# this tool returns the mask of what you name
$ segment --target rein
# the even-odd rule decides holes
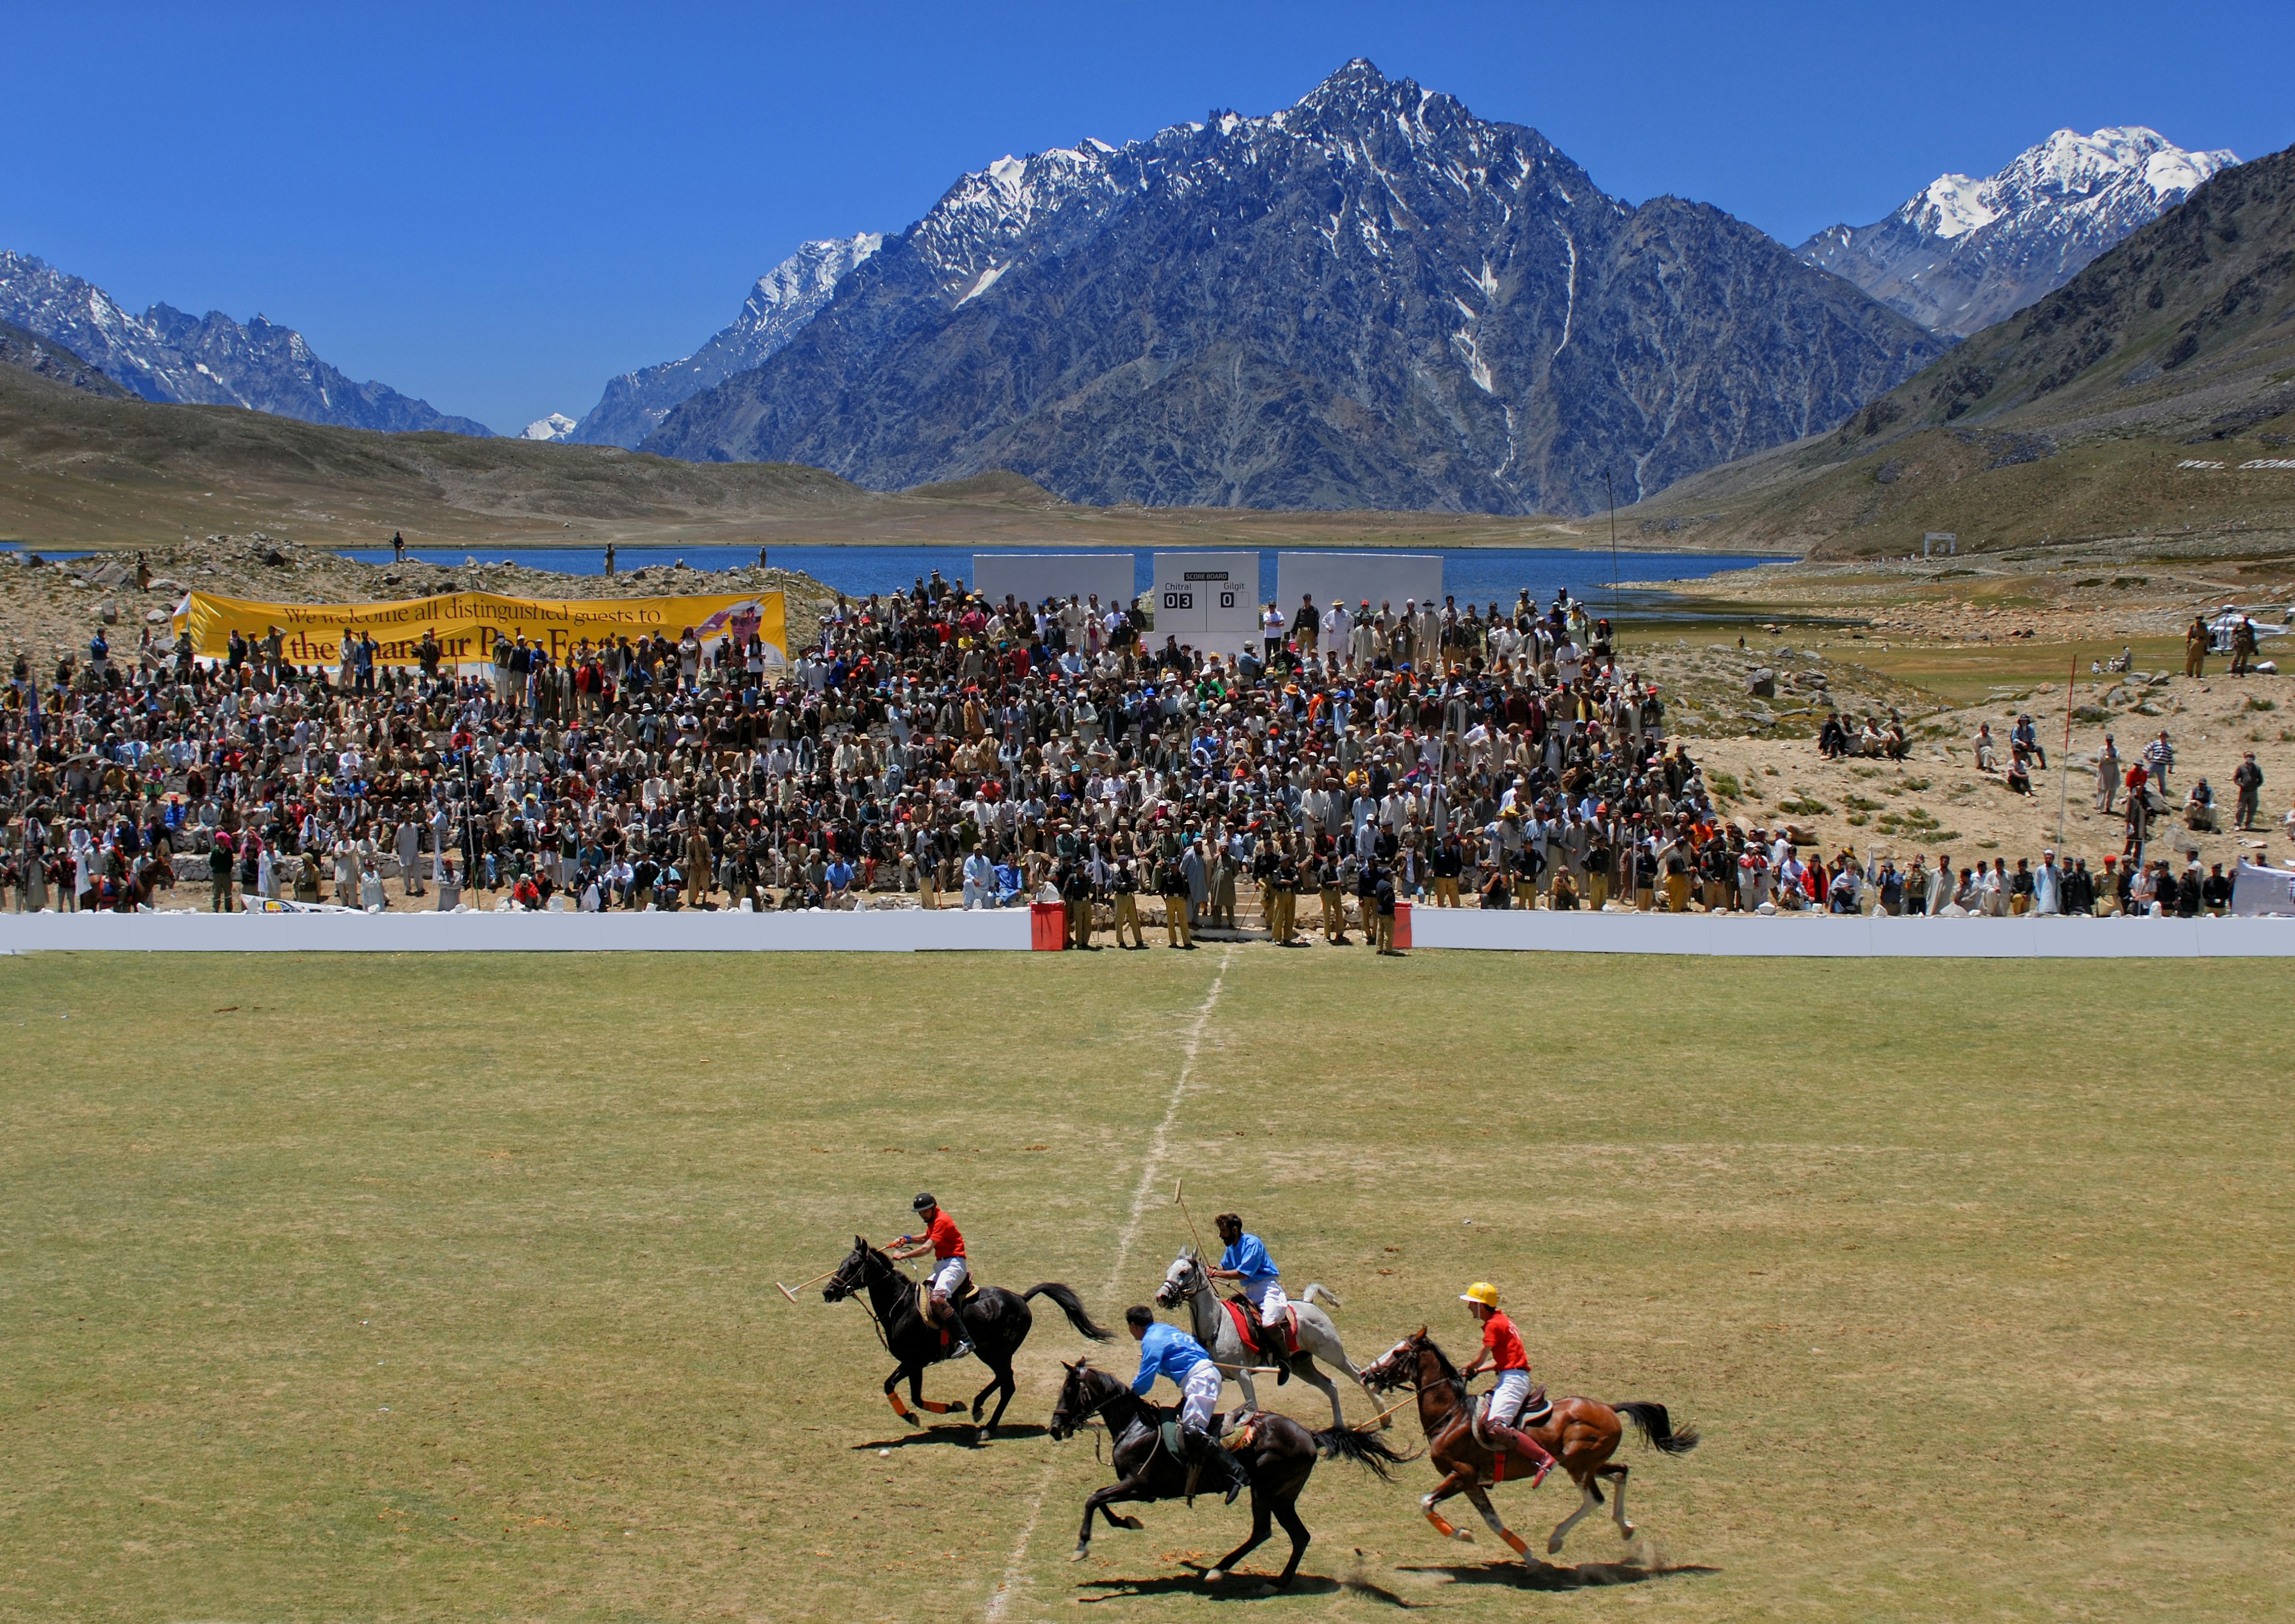
[[[876,1282],[869,1277],[870,1265],[879,1263],[878,1254],[870,1251],[863,1253],[862,1279],[857,1291],[848,1286],[845,1293],[860,1302],[868,1317],[882,1347],[887,1353],[891,1352],[887,1331],[868,1292]],[[901,1273],[887,1259],[882,1265],[885,1273],[877,1277],[879,1280]]]

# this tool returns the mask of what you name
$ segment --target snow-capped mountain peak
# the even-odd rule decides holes
[[[634,447],[681,402],[739,371],[757,366],[783,346],[829,300],[840,281],[882,248],[882,234],[863,232],[848,238],[810,241],[756,280],[736,318],[693,354],[617,377],[608,381],[599,402],[566,437],[576,442]]]
[[[314,422],[388,431],[444,431],[486,437],[492,430],[470,419],[450,416],[375,381],[356,382],[316,355],[299,332],[257,314],[244,325],[218,311],[197,318],[160,302],[137,315],[121,307],[102,290],[29,255],[0,249],[0,318],[69,352],[149,401],[241,406]]]
[[[1967,175],[1948,174],[1933,180],[1916,199],[1904,206],[1915,224],[1928,233],[1944,239],[1956,238],[1985,226],[1999,217],[1999,210],[1988,200],[1986,183]]]
[[[1631,208],[1529,127],[1476,118],[1458,101],[1355,60],[1286,107],[1256,116],[1221,107],[1117,148],[1098,141],[995,159],[960,178],[774,357],[680,404],[641,449],[704,460],[804,460],[882,489],[1008,466],[1084,501],[1577,510],[1600,500],[1609,469],[1621,491],[1646,492],[1713,461],[1828,425],[1940,352],[1934,339],[1718,211],[1668,197]]]
[[[2229,150],[2186,151],[2144,126],[2104,127],[2087,135],[2060,128],[1989,176],[1942,174],[1883,220],[1865,227],[1834,226],[1801,246],[1800,257],[1849,280],[1935,331],[1965,338],[2062,285],[2088,263],[2238,159]]]
[[[576,420],[560,412],[551,412],[545,417],[528,423],[521,432],[520,437],[529,441],[550,442],[564,440],[577,427]]]

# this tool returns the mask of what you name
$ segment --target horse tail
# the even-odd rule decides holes
[[[1392,1481],[1388,1466],[1417,1457],[1414,1454],[1403,1454],[1386,1443],[1376,1428],[1342,1426],[1312,1432],[1310,1436],[1320,1457],[1344,1459],[1366,1467],[1383,1481]]]
[[[1342,1300],[1326,1285],[1319,1282],[1308,1285],[1299,1300],[1303,1303],[1311,1304],[1320,1302],[1328,1303],[1334,1308],[1344,1307]]]
[[[1695,1449],[1701,1439],[1696,1425],[1688,1423],[1677,1431],[1672,1427],[1666,1406],[1653,1401],[1633,1401],[1610,1406],[1618,1414],[1632,1423],[1639,1432],[1645,1442],[1664,1455],[1682,1455]]]
[[[1022,1294],[1024,1300],[1041,1294],[1049,1298],[1063,1310],[1074,1328],[1087,1338],[1098,1342],[1113,1341],[1113,1334],[1092,1321],[1079,1297],[1066,1284],[1048,1282],[1036,1285]]]

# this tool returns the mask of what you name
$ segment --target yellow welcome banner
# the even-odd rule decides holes
[[[707,648],[723,635],[740,649],[753,632],[764,641],[768,665],[787,665],[784,594],[666,596],[599,600],[536,600],[480,592],[461,592],[404,600],[331,605],[296,604],[238,600],[192,592],[175,614],[177,633],[188,631],[198,657],[223,658],[233,630],[253,644],[277,632],[282,635],[282,658],[298,665],[340,665],[344,640],[360,633],[375,640],[379,663],[412,665],[426,632],[436,636],[444,663],[487,661],[497,638],[525,637],[562,664],[585,640],[593,647],[610,640],[662,635],[676,642],[690,627]]]

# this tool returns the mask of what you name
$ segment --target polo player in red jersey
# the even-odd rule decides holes
[[[1556,1463],[1553,1456],[1531,1435],[1515,1427],[1531,1387],[1525,1349],[1512,1320],[1499,1308],[1496,1287],[1488,1282],[1475,1282],[1461,1296],[1482,1326],[1482,1351],[1459,1373],[1462,1380],[1469,1380],[1488,1365],[1495,1367],[1498,1382],[1489,1399],[1482,1430],[1494,1440],[1531,1460],[1537,1468],[1531,1485],[1534,1489]]]
[[[953,1344],[946,1357],[953,1360],[971,1351],[971,1343],[953,1299],[969,1275],[965,1242],[957,1226],[929,1193],[919,1193],[911,1206],[927,1226],[921,1235],[903,1235],[887,1251],[887,1256],[897,1261],[918,1257],[929,1249],[935,1260],[928,1293],[936,1317]]]

